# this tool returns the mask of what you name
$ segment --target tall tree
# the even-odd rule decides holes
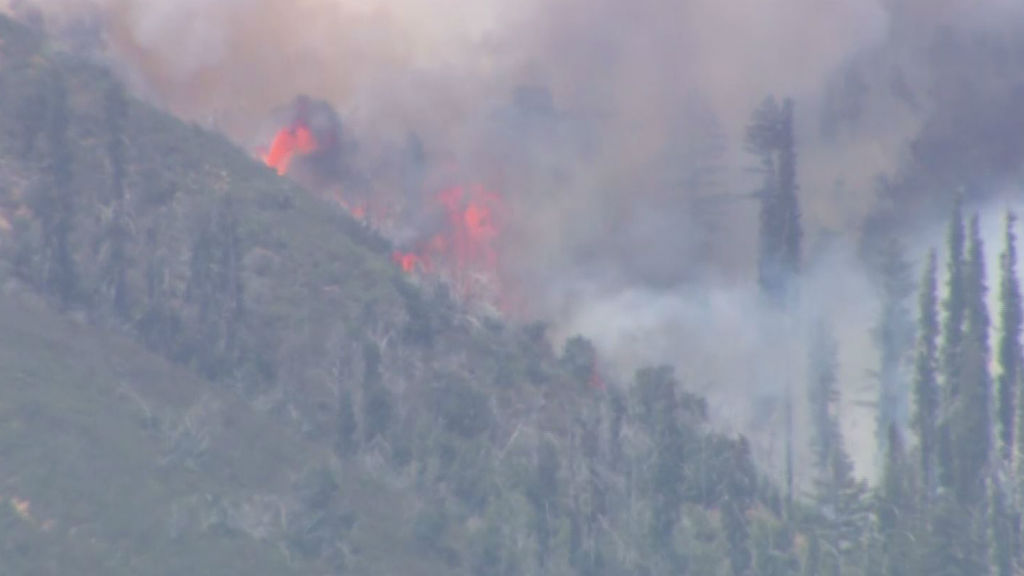
[[[1000,452],[1004,466],[1010,464],[1014,454],[1014,444],[1017,392],[1021,384],[1021,372],[1022,366],[1021,343],[1022,311],[1019,281],[1016,275],[1016,237],[1014,231],[1017,216],[1009,211],[1006,216],[1004,250],[1001,256],[1000,295],[1000,328],[997,355],[999,370],[997,385]]]
[[[914,330],[912,317],[907,302],[913,291],[913,282],[910,275],[910,268],[904,256],[902,246],[894,237],[885,246],[881,262],[881,277],[882,309],[879,321],[874,330],[875,341],[880,350],[881,364],[878,375],[879,383],[878,406],[876,416],[876,439],[879,455],[888,453],[887,442],[891,435],[889,430],[895,426],[901,434],[908,419],[908,408],[907,361],[914,344]]]
[[[829,329],[823,323],[818,329],[811,350],[809,396],[813,434],[812,443],[817,473],[815,484],[815,498],[824,516],[821,536],[832,554],[822,561],[829,573],[838,576],[844,563],[858,557],[863,545],[868,512],[864,500],[866,486],[854,477],[852,461],[845,449],[840,425],[839,410],[840,397],[836,379],[837,363],[837,345]]]
[[[797,193],[796,167],[797,159],[793,126],[794,106],[792,99],[785,99],[781,105],[769,96],[755,111],[747,129],[746,142],[748,151],[759,158],[764,176],[763,186],[759,193],[760,198],[759,281],[762,292],[770,301],[785,308],[790,307],[795,296],[794,280],[800,266],[802,235],[801,217]]]
[[[991,382],[988,370],[989,360],[989,321],[986,303],[985,269],[979,218],[976,214],[971,220],[963,278],[964,312],[964,329],[958,366],[954,373],[959,378],[954,383],[955,396],[948,410],[953,477],[952,493],[959,508],[957,522],[963,523],[966,533],[957,536],[965,539],[960,545],[961,559],[969,574],[987,574],[991,557],[992,522],[989,507],[989,491],[992,421]],[[955,534],[957,530],[947,526],[945,530]],[[947,522],[952,519],[939,517],[938,522]]]
[[[943,388],[942,415],[939,423],[938,448],[939,480],[943,487],[952,488],[954,484],[954,474],[952,434],[950,424],[953,409],[958,398],[966,306],[964,271],[965,228],[963,218],[961,197],[957,195],[948,232],[947,257],[947,279],[946,296],[943,302],[943,313],[942,339],[940,351],[941,375]]]
[[[787,98],[779,105],[773,97],[767,97],[755,111],[746,132],[746,149],[760,160],[764,181],[758,193],[760,200],[760,213],[758,275],[762,295],[774,306],[786,312],[792,311],[797,296],[796,282],[800,267],[803,234],[798,196],[796,143],[794,133],[794,102]],[[791,508],[793,497],[793,402],[790,384],[792,377],[786,377],[787,384],[783,417],[785,444],[787,499],[787,510]],[[780,337],[790,340],[795,338],[794,330],[788,324],[790,333]]]
[[[938,337],[937,298],[937,259],[934,249],[929,254],[920,287],[918,319],[917,344],[915,354],[914,394],[915,410],[912,423],[918,437],[920,456],[920,476],[923,488],[922,495],[925,502],[930,501],[936,486],[937,430],[939,413],[940,393],[937,378],[937,341]]]
[[[990,324],[986,302],[985,268],[979,218],[974,214],[970,224],[970,234],[964,279],[966,303],[965,335],[961,359],[959,396],[951,414],[953,419],[954,463],[957,470],[956,481],[957,493],[965,504],[974,506],[985,503],[991,446],[991,381],[989,371],[989,332]]]

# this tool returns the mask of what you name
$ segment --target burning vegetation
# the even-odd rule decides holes
[[[307,126],[300,124],[281,129],[275,137],[268,152],[263,157],[264,162],[270,167],[275,169],[281,175],[286,175],[293,156],[308,154],[317,150],[317,142],[315,137]]]
[[[413,228],[412,241],[404,241],[392,254],[392,261],[406,273],[447,283],[459,299],[498,305],[502,299],[499,278],[498,242],[501,235],[499,222],[504,202],[499,194],[480,185],[447,187],[438,193],[419,195],[426,199],[401,208],[386,195],[359,191],[345,168],[341,123],[328,104],[299,96],[284,115],[284,123],[275,134],[269,148],[262,153],[263,162],[283,176],[289,176],[304,186],[332,198],[355,218],[394,239],[390,231],[398,227]]]
[[[396,250],[392,259],[407,273],[420,273],[437,276],[447,281],[460,296],[485,299],[496,294],[498,275],[498,253],[496,244],[501,232],[496,217],[502,206],[500,195],[477,185],[469,187],[454,187],[441,191],[432,201],[444,211],[444,225],[441,231],[431,235],[408,251]]]

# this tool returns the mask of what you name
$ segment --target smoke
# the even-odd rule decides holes
[[[863,400],[877,358],[867,333],[878,311],[877,292],[857,253],[865,227],[889,212],[918,222],[911,245],[934,244],[929,214],[939,191],[1018,177],[1024,152],[1024,127],[1006,127],[1003,113],[1020,105],[1024,74],[999,63],[999,51],[1020,51],[1021,4],[1012,0],[838,0],[635,0],[81,0],[38,1],[52,27],[78,39],[93,33],[96,50],[119,70],[137,93],[183,117],[220,129],[256,154],[282,125],[275,113],[301,93],[330,104],[338,113],[338,129],[359,146],[345,147],[345,185],[369,197],[393,197],[414,208],[450,185],[477,181],[504,197],[499,267],[520,316],[552,319],[559,337],[581,332],[597,341],[610,363],[625,372],[644,362],[677,364],[687,386],[706,392],[738,430],[751,430],[760,398],[777,399],[787,378],[802,381],[805,363],[798,343],[779,343],[780,321],[760,305],[753,280],[758,207],[748,195],[758,184],[743,146],[743,129],[754,106],[769,93],[796,98],[800,182],[807,251],[800,330],[826,315],[840,340],[843,394],[853,402]],[[847,424],[860,470],[870,471],[872,428],[868,411],[851,408]],[[798,376],[786,375],[774,362],[780,355],[796,358]],[[880,205],[875,177],[889,173],[892,191]],[[981,148],[973,157],[957,151]]]

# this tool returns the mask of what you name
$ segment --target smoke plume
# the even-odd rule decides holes
[[[444,190],[471,182],[501,195],[502,228],[494,260],[517,317],[552,319],[561,337],[580,331],[596,340],[611,363],[625,371],[643,362],[676,363],[689,386],[703,390],[738,429],[751,429],[757,398],[777,398],[785,380],[804,377],[767,369],[777,356],[778,320],[761,308],[753,280],[758,207],[749,194],[759,185],[743,146],[744,127],[756,103],[769,94],[793,97],[797,103],[800,198],[807,232],[801,327],[827,315],[841,342],[844,393],[851,403],[862,400],[877,360],[868,332],[879,305],[872,278],[858,252],[873,226],[900,218],[914,224],[911,246],[934,244],[933,219],[954,187],[1002,184],[1020,175],[1024,153],[1024,127],[1005,126],[1006,112],[1023,105],[1024,74],[1005,64],[1024,49],[1019,1],[843,0],[682,0],[187,0],[48,0],[38,3],[51,27],[113,63],[138,94],[180,115],[223,131],[259,157],[293,117],[286,118],[297,94],[320,101],[332,131],[350,142],[330,153],[330,165],[345,168],[327,179],[348,199],[388,198],[406,214],[392,235],[404,251],[433,236],[429,204]],[[859,465],[871,469],[870,413],[852,410],[848,420]],[[421,255],[403,251],[397,260],[410,269]],[[784,352],[804,365],[798,349]]]

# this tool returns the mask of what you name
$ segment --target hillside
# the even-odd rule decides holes
[[[0,561],[10,574],[666,574],[791,573],[799,567],[805,540],[780,518],[783,506],[773,488],[755,472],[745,441],[711,434],[704,401],[685,392],[668,368],[644,369],[627,385],[598,378],[595,348],[579,337],[558,352],[549,348],[542,325],[516,326],[465,310],[440,286],[408,279],[391,263],[389,243],[330,203],[306,193],[218,135],[181,122],[127,95],[109,73],[92,63],[55,51],[39,33],[0,17],[0,283],[0,491]]]

